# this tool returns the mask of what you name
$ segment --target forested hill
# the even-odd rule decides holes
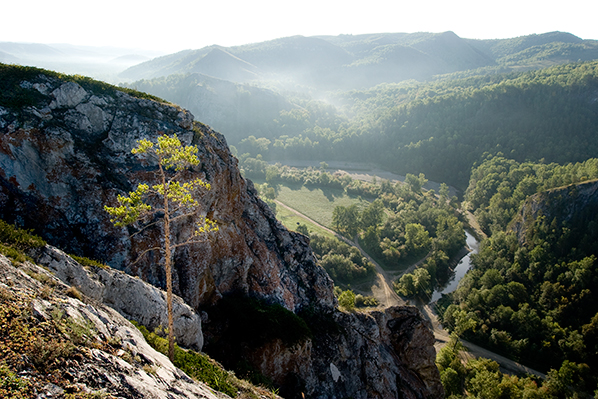
[[[471,256],[472,267],[459,284],[458,289],[441,300],[446,309],[443,315],[443,324],[463,337],[536,369],[546,371],[549,377],[537,397],[552,398],[593,397],[597,389],[598,349],[598,272],[596,266],[598,250],[598,159],[589,159],[582,163],[563,165],[520,162],[500,157],[489,157],[473,171],[465,199],[490,237],[481,243],[479,253]],[[499,397],[518,397],[514,395]]]
[[[175,74],[199,73],[236,82],[245,82],[258,79],[291,81],[297,84],[323,89],[360,89],[386,82],[398,82],[409,79],[429,79],[436,75],[481,68],[507,70],[519,68],[535,68],[570,62],[598,59],[598,42],[590,40],[583,40],[569,33],[556,32],[497,40],[482,40],[464,39],[451,32],[437,33],[390,33],[309,37],[297,36],[282,38],[264,42],[232,47],[211,46],[196,50],[188,50],[154,59],[130,68],[122,73],[120,77],[133,80],[148,79]]]
[[[418,86],[410,90],[391,87],[367,94],[355,93],[352,107],[365,117],[354,119],[344,132],[341,141],[346,144],[345,153],[360,154],[366,159],[373,156],[389,169],[400,172],[422,172],[431,178],[446,182],[462,188],[466,187],[472,165],[479,161],[484,152],[496,153],[501,152],[518,161],[543,159],[548,162],[568,163],[582,161],[597,155],[598,143],[595,139],[598,127],[598,61],[553,67],[543,70],[516,74],[479,77],[456,81],[447,81]],[[379,107],[385,108],[379,116],[374,113],[374,107]],[[405,102],[397,107],[392,104],[401,101]],[[318,138],[321,146],[326,142]]]
[[[135,82],[131,87],[152,93],[185,106],[204,121],[225,134],[229,143],[237,148],[239,155],[247,153],[254,158],[260,153],[265,160],[295,160],[376,162],[387,169],[400,174],[425,173],[428,178],[466,190],[472,165],[481,162],[484,152],[495,154],[500,152],[520,162],[528,160],[564,163],[582,161],[597,156],[598,143],[595,139],[598,123],[598,60],[553,66],[544,69],[504,74],[482,74],[456,79],[456,73],[430,82],[387,83],[365,90],[329,93],[327,102],[314,100],[311,96],[235,83],[198,74],[178,75]],[[514,40],[508,48],[540,48],[543,35]],[[489,42],[483,50],[496,56],[511,57],[505,42]],[[571,35],[557,34],[570,41],[562,46],[590,46]],[[358,41],[343,44],[355,52]]]
[[[560,163],[580,162],[598,155],[598,143],[595,139],[598,127],[598,61],[552,67],[547,69],[516,74],[479,76],[460,80],[447,80],[425,84],[380,86],[368,91],[357,91],[339,96],[349,119],[336,118],[322,106],[287,112],[280,115],[281,137],[248,137],[237,144],[239,154],[248,153],[254,156],[260,153],[266,160],[292,159],[374,161],[399,174],[423,173],[430,179],[453,185],[464,190],[467,186],[472,166],[482,161],[485,152],[495,154],[499,152],[520,162],[527,160],[541,160]],[[302,133],[294,135],[290,133],[295,125],[302,127]]]

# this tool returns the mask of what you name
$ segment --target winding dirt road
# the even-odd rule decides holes
[[[400,305],[406,305],[406,302],[398,296],[392,288],[392,281],[398,276],[389,276],[387,272],[359,246],[357,235],[353,242],[333,231],[305,215],[275,199],[277,206],[281,206],[312,223],[322,229],[334,235],[342,241],[359,249],[363,256],[375,265],[377,277],[376,282],[371,288],[371,293],[380,303],[379,307],[383,308]],[[544,379],[546,375],[516,362],[471,343],[461,339],[461,342],[468,352],[462,352],[463,360],[474,358],[483,357],[496,361],[500,366],[501,372],[509,374],[532,374]],[[434,346],[437,352],[450,341],[450,336],[440,323],[435,312],[429,304],[419,304],[418,307],[425,318],[429,320],[435,337],[436,342]],[[411,271],[427,258],[426,257],[400,273],[406,273]],[[356,287],[352,287],[356,291],[361,291],[366,294],[369,294],[369,289],[360,290]],[[470,216],[470,224],[475,221],[472,215],[467,215]]]
[[[340,235],[334,231],[324,226],[305,215],[277,200],[274,200],[277,206],[281,206],[288,210],[305,219],[322,229],[334,235],[347,244],[356,247],[361,253],[365,257],[376,267],[376,274],[377,276],[375,284],[371,288],[371,293],[380,303],[380,307],[384,308],[392,306],[405,305],[405,302],[396,294],[392,288],[392,277],[389,276],[386,271],[359,246],[357,237],[352,241]],[[361,291],[366,294],[369,294],[369,289],[360,290],[358,287],[353,287],[355,291]]]
[[[392,279],[380,265],[360,247],[357,235],[351,244],[357,248],[366,259],[376,266],[377,281],[376,288],[372,287],[372,293],[380,302],[383,307],[388,307],[392,306],[405,305],[405,301],[401,299],[391,287]]]

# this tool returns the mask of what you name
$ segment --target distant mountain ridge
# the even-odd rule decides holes
[[[492,68],[500,65],[512,68],[522,67],[531,68],[598,58],[598,41],[581,39],[569,33],[556,32],[505,39],[484,40],[464,39],[449,31],[441,33],[390,33],[308,37],[296,36],[234,47],[209,46],[198,50],[188,50],[151,60],[132,67],[120,74],[121,78],[134,80],[149,79],[174,74],[199,73],[239,83],[243,83],[256,79],[287,79],[292,72],[295,82],[303,85],[345,90],[365,88],[384,82],[397,82],[409,79],[426,80],[438,75],[481,68]]]

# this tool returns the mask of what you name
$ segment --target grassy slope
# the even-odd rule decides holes
[[[298,224],[303,224],[307,226],[310,234],[315,233],[321,236],[334,237],[334,234],[331,234],[317,225],[289,210],[283,207],[279,206],[277,209],[276,216],[279,221],[286,227],[290,230],[296,231]]]
[[[367,205],[367,201],[347,195],[344,191],[324,188],[308,188],[303,186],[299,189],[292,189],[286,186],[281,186],[277,199],[281,202],[307,216],[326,227],[333,228],[332,217],[333,210],[337,206],[343,206],[347,207],[355,203],[361,207]]]

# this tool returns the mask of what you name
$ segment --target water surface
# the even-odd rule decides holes
[[[472,251],[468,253],[465,257],[461,259],[457,266],[455,267],[454,274],[451,278],[446,286],[435,290],[430,301],[434,302],[441,298],[442,294],[447,294],[454,291],[457,287],[460,280],[471,267],[470,260],[471,254],[477,253],[479,248],[478,249],[479,243],[469,232],[465,231],[466,235],[466,241],[467,245]]]

